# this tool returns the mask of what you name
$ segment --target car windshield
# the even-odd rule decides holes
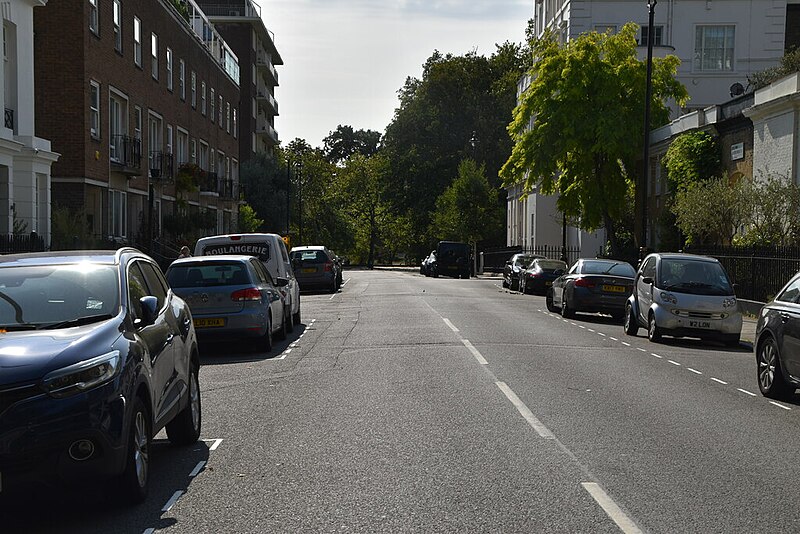
[[[60,328],[87,324],[109,318],[118,313],[120,303],[118,269],[113,266],[86,262],[68,265],[9,267],[0,268],[0,328],[7,330],[42,328]]]
[[[231,262],[215,263],[183,263],[170,266],[166,274],[167,280],[172,288],[207,287],[241,285],[250,283],[250,278],[246,266],[239,262]]]
[[[552,272],[559,269],[565,270],[567,265],[563,262],[558,260],[537,260],[530,266],[533,268],[537,266],[545,272]]]
[[[581,273],[584,274],[605,274],[617,276],[623,276],[632,278],[635,277],[635,271],[631,265],[625,262],[593,261],[587,261],[582,264]]]
[[[733,295],[734,293],[726,272],[718,262],[681,259],[663,259],[661,262],[657,287],[661,289],[691,294],[704,295]]]

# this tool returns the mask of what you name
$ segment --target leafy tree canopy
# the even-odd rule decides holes
[[[761,71],[748,75],[748,84],[755,90],[765,87],[770,84],[779,79],[794,73],[800,71],[800,48],[795,48],[784,55],[781,59],[778,67],[771,67]]]
[[[685,191],[691,184],[720,175],[721,167],[720,149],[715,138],[707,132],[697,130],[679,135],[670,145],[662,161],[667,169],[671,191]]]
[[[279,151],[276,157],[260,153],[255,154],[241,165],[240,172],[240,183],[243,188],[244,196],[254,214],[254,220],[260,221],[260,225],[253,230],[275,233],[285,233],[287,229],[287,211],[288,179],[284,159]]]
[[[634,168],[642,146],[641,126],[644,113],[646,65],[637,58],[636,25],[629,22],[617,34],[589,32],[561,46],[552,32],[531,43],[532,54],[537,59],[529,72],[531,83],[522,96],[508,128],[514,143],[510,156],[500,172],[506,186],[521,183],[528,193],[536,187],[544,194],[559,194],[558,208],[569,216],[578,217],[583,228],[590,230],[605,226],[613,253],[620,249],[616,226],[625,207],[626,192],[633,185],[629,171]],[[675,78],[680,61],[676,56],[653,59],[651,127],[664,124],[670,116],[665,101],[671,98],[682,106],[688,98],[686,90]]]
[[[676,193],[672,208],[678,226],[687,237],[687,242],[691,244],[717,244],[728,245],[732,243],[740,228],[750,222],[751,214],[749,209],[750,181],[745,179],[731,180],[726,176],[692,184],[685,190]]]
[[[364,156],[370,156],[376,153],[378,150],[381,135],[378,131],[360,129],[355,131],[352,126],[346,125],[339,125],[336,130],[332,131],[328,136],[323,139],[323,151],[328,161],[334,164],[339,164],[354,154],[360,154]]]

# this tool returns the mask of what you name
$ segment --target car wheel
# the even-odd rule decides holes
[[[262,338],[262,342],[260,348],[257,343],[255,348],[259,348],[264,351],[268,353],[272,351],[273,347],[272,327],[272,323],[271,316],[268,315],[267,320],[267,325],[266,332]]]
[[[772,337],[766,337],[760,344],[757,351],[758,379],[759,389],[764,396],[777,399],[786,397],[791,391],[783,376],[780,364],[780,358],[777,345],[775,341]]]
[[[502,287],[506,289],[510,287],[509,286],[508,282],[507,282],[504,277],[502,284]]]
[[[566,291],[562,292],[561,313],[562,317],[567,318],[572,318],[575,316],[575,312],[569,304],[568,299],[566,295]]]
[[[638,332],[639,328],[638,320],[635,315],[632,307],[630,303],[626,303],[625,311],[624,316],[624,332],[628,335],[632,336],[636,336]]]
[[[528,294],[529,292],[529,290],[527,280],[523,279],[520,284],[521,286],[520,291],[524,294]]]
[[[288,332],[287,323],[287,318],[286,314],[284,314],[282,322],[281,327],[277,333],[277,338],[280,340],[285,340],[287,337],[287,330]],[[289,321],[292,319],[288,319]]]
[[[546,306],[549,312],[557,312],[558,308],[554,306],[553,299],[553,294],[552,289],[551,289],[546,292]]]
[[[657,324],[654,314],[651,311],[648,318],[648,339],[652,342],[657,343],[661,342],[662,338],[662,334],[660,329]]]
[[[148,493],[150,460],[151,428],[150,416],[141,398],[137,396],[134,400],[130,425],[126,465],[125,469],[120,478],[121,486],[128,502],[139,503],[144,501]]]
[[[299,304],[298,303],[298,308],[297,312],[293,315],[293,323],[297,325],[301,325],[301,312]]]
[[[334,277],[329,288],[329,292],[332,293],[336,293],[338,289],[338,285],[336,281],[336,278]]]
[[[292,313],[291,312],[291,307],[289,307],[289,309],[287,313],[286,322],[286,330],[289,334],[290,333],[294,331],[294,317]]]
[[[166,425],[167,436],[172,444],[184,446],[193,444],[199,439],[202,421],[200,392],[198,376],[199,371],[193,363],[190,368],[189,381],[188,404],[175,418]]]

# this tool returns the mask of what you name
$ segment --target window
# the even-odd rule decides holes
[[[196,73],[192,70],[191,77],[191,105],[193,109],[196,109],[197,100],[196,81]]]
[[[129,308],[131,315],[131,319],[135,321],[143,317],[143,311],[140,300],[143,297],[149,294],[145,278],[139,267],[140,262],[137,261],[132,263],[128,270],[127,281],[128,279],[128,294]]]
[[[167,291],[167,285],[162,276],[154,266],[149,262],[141,261],[137,263],[141,268],[150,291],[146,294],[157,297],[158,304],[159,311],[163,308],[166,301]]]
[[[182,58],[179,62],[179,91],[181,100],[185,101],[185,64]]]
[[[171,154],[173,153],[173,129],[171,125],[167,125],[166,130],[167,135],[166,142],[166,153]]]
[[[784,291],[776,298],[776,301],[785,302],[796,303],[800,294],[800,277],[798,277],[788,285]]]
[[[121,21],[121,5],[120,0],[113,0],[113,20],[115,43],[115,51],[122,53],[122,44]]]
[[[100,128],[100,85],[96,82],[90,80],[90,133],[92,137],[100,139]]]
[[[728,26],[697,26],[696,31],[694,63],[694,69],[698,71],[732,71],[734,67],[734,46],[735,28],[732,24]]]
[[[223,97],[220,93],[219,96],[219,115],[218,122],[221,129],[224,127],[223,122],[223,111],[224,113],[223,104]]]
[[[233,133],[233,138],[238,138],[238,131],[237,114],[237,110],[234,108],[232,111]]]
[[[162,150],[162,141],[163,131],[161,118],[152,114],[150,114],[148,122],[149,122],[149,169],[156,170],[159,174],[157,175],[151,175],[151,177],[158,178],[160,175],[160,164],[159,154]]]
[[[231,131],[231,107],[230,102],[226,102],[226,130],[229,134]]]
[[[210,93],[210,101],[211,105],[210,110],[210,115],[212,124],[215,120],[215,92],[214,88],[211,88]]]
[[[155,33],[151,33],[151,69],[152,77],[157,80],[159,76],[158,61],[158,37]]]
[[[656,25],[653,27],[654,35],[653,46],[659,46],[663,45],[663,32],[664,26],[660,25]],[[649,28],[647,25],[642,25],[640,31],[639,46],[648,46],[648,42]]]
[[[202,169],[207,171],[210,170],[208,166],[208,157],[209,149],[208,145],[201,141],[200,146],[200,150],[199,165]]]
[[[171,49],[167,47],[166,52],[166,64],[167,84],[167,88],[169,91],[173,91],[173,54]]]
[[[134,110],[134,138],[141,140],[142,138],[142,111],[140,107],[136,106]]]
[[[113,190],[109,190],[109,233],[111,237],[126,237],[127,233],[127,196],[126,192]]]
[[[188,150],[188,134],[185,132],[179,129],[177,135],[177,160],[179,165],[185,164],[188,160],[187,152]]]
[[[127,100],[111,92],[109,99],[109,119],[110,123],[109,152],[110,159],[114,161],[122,161],[124,158],[122,136],[126,136],[128,132],[128,124],[127,126],[128,113]]]
[[[205,82],[201,82],[201,112],[203,116],[205,116],[207,112],[207,101],[206,88],[206,84]]]
[[[190,156],[191,162],[196,163],[197,163],[197,143],[196,139],[191,139],[190,144]]]
[[[98,0],[89,0],[90,7],[89,10],[89,29],[95,34],[99,35],[99,23],[98,4]]]
[[[142,51],[141,28],[141,20],[134,16],[134,60],[136,65],[140,67],[142,66]]]

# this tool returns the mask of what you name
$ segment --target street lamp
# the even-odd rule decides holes
[[[647,35],[646,91],[645,96],[644,131],[643,170],[638,193],[640,198],[641,214],[641,220],[640,249],[642,253],[646,251],[647,243],[647,227],[648,219],[647,206],[648,200],[647,195],[647,191],[649,180],[649,166],[650,148],[649,143],[651,102],[652,94],[652,73],[654,30],[654,11],[658,0],[648,0],[647,4],[649,12],[649,21]]]
[[[303,164],[302,160],[298,160],[295,164],[295,173],[298,185],[298,203],[299,207],[298,222],[298,226],[299,230],[298,235],[298,245],[302,245],[303,222],[302,199],[302,170]]]

